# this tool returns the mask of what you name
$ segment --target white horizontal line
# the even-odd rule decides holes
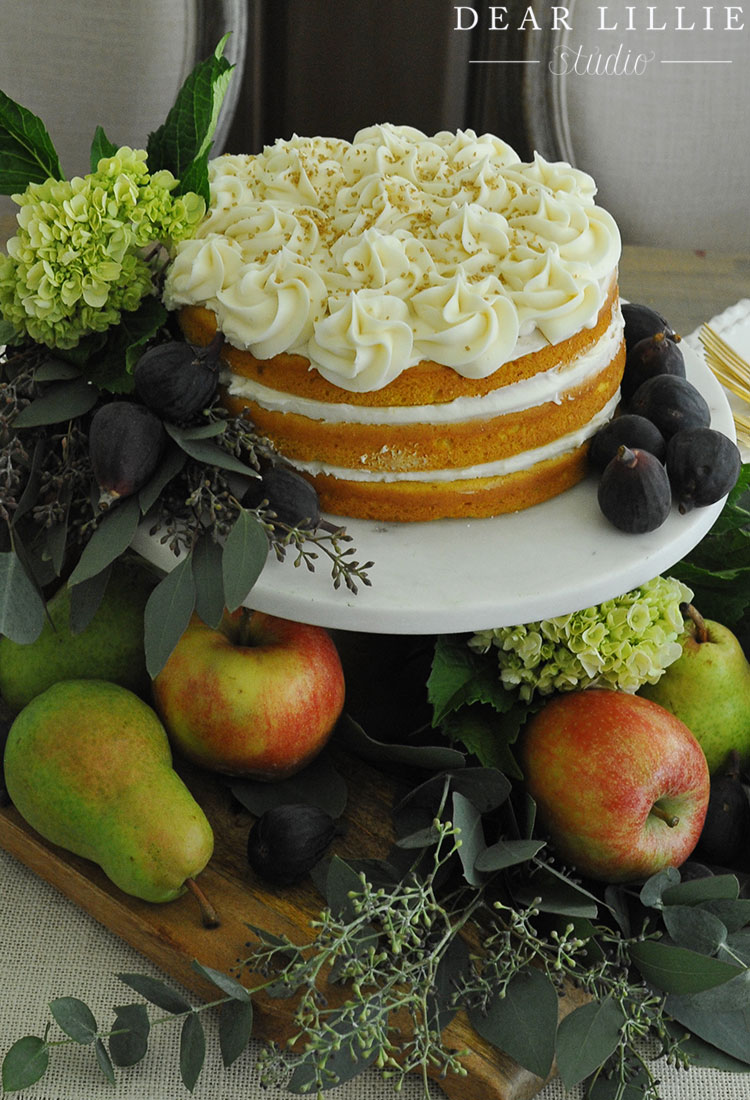
[[[507,59],[492,59],[482,60],[484,59],[474,60],[470,59],[468,64],[519,64],[523,65],[528,64],[533,65],[541,63],[538,59],[531,60]]]
[[[733,63],[732,59],[661,59],[661,64],[731,64]]]

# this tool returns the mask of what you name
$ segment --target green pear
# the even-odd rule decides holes
[[[97,680],[70,680],[57,683],[33,699],[12,722],[4,754],[5,783],[10,798],[25,821],[50,842],[98,864],[114,884],[128,894],[150,902],[165,902],[180,896],[209,861],[213,850],[213,832],[205,815],[173,767],[168,738],[155,712],[133,693],[121,686]]]
[[[65,583],[48,602],[48,618],[36,642],[24,645],[0,636],[0,694],[15,714],[32,699],[54,683],[66,679],[93,678],[115,682],[147,698],[150,692],[150,681],[146,671],[144,648],[144,607],[157,579],[151,571],[137,564],[118,561],[113,566],[102,601],[87,627],[79,633],[73,633],[70,626],[71,590]]]
[[[667,668],[656,684],[641,687],[639,694],[661,705],[682,720],[693,733],[704,751],[711,775],[720,770],[733,750],[739,752],[743,765],[750,763],[750,666],[736,637],[728,628],[717,622],[703,618],[691,605],[684,609],[687,619],[682,655]]]

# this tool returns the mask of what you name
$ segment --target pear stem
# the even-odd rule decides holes
[[[691,604],[687,603],[682,603],[680,609],[684,618],[692,622],[695,628],[694,635],[696,642],[702,644],[709,641],[709,633],[705,621],[699,611]]]
[[[650,813],[666,823],[670,828],[674,828],[679,822],[679,817],[675,815],[670,814],[656,803],[651,808]]]
[[[220,926],[220,921],[216,911],[211,903],[192,877],[188,877],[185,881],[185,885],[195,897],[199,904],[203,926],[206,928],[214,928]]]

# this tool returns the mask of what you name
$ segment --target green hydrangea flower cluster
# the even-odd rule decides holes
[[[149,174],[145,152],[124,146],[112,156],[99,159],[96,172],[62,181],[53,179],[29,185],[24,193],[11,196],[20,208],[17,218],[18,232],[7,244],[7,255],[0,254],[0,311],[22,339],[25,335],[52,348],[65,349],[75,347],[82,337],[119,323],[121,312],[136,310],[143,297],[153,291],[152,271],[140,250],[156,240],[168,247],[189,235],[206,210],[204,200],[196,194],[172,195],[178,182],[169,170]]]
[[[656,683],[665,669],[682,654],[680,639],[685,627],[679,604],[690,602],[694,593],[677,579],[657,577],[623,595],[577,612],[541,621],[477,632],[469,640],[470,648],[483,653],[496,648],[501,681],[509,689],[518,689],[521,700],[530,701],[536,691],[541,695],[596,686],[613,688],[632,693],[646,683]]]

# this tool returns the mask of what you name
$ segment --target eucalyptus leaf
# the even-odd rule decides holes
[[[188,1091],[192,1092],[199,1077],[205,1061],[206,1047],[205,1033],[200,1018],[195,1012],[191,1012],[184,1020],[180,1037],[179,1064],[182,1081]]]
[[[438,829],[433,825],[398,838],[396,842],[397,847],[409,850],[415,850],[422,849],[434,846],[438,841],[441,835]]]
[[[208,439],[192,436],[189,429],[184,429],[166,421],[164,425],[166,431],[179,446],[184,450],[187,455],[203,465],[211,465],[252,478],[256,476],[254,471],[246,464],[232,454]]]
[[[172,1014],[181,1014],[187,1012],[192,1012],[192,1006],[184,997],[161,980],[145,975],[137,974],[129,973],[120,973],[116,976],[128,986],[143,996],[146,1000]]]
[[[48,444],[43,438],[39,438],[35,444],[25,486],[12,517],[12,523],[15,527],[21,518],[29,512],[37,503],[41,479],[41,471]]]
[[[685,905],[669,905],[664,908],[662,918],[666,929],[671,939],[678,945],[706,955],[714,955],[727,940],[727,928],[719,918],[697,907]]]
[[[668,887],[662,894],[663,905],[696,905],[706,901],[721,900],[733,901],[739,898],[740,885],[737,877],[731,873],[720,875],[708,875],[701,878],[691,879]]]
[[[440,1032],[449,1024],[458,1011],[458,1000],[457,993],[465,976],[471,971],[471,953],[465,940],[459,935],[453,935],[438,964],[433,989],[429,992],[428,1008],[435,1030]]]
[[[94,1049],[97,1063],[102,1072],[111,1085],[115,1085],[116,1081],[112,1062],[102,1039],[97,1037],[94,1042]]]
[[[41,363],[34,371],[34,380],[39,383],[69,380],[79,378],[81,373],[77,366],[61,359],[55,358],[50,356]]]
[[[498,871],[508,867],[524,863],[532,859],[545,845],[544,840],[501,840],[483,850],[477,857],[475,864],[475,870],[486,873]]]
[[[97,575],[126,551],[134,538],[140,518],[140,512],[137,499],[132,496],[115,504],[101,521],[84,548],[75,567],[68,580],[68,584],[72,586]]]
[[[730,934],[737,932],[750,923],[750,898],[738,898],[736,899],[721,899],[711,900],[702,903],[702,909],[718,917],[726,927]]]
[[[137,1064],[147,1054],[150,1023],[147,1007],[141,1004],[130,1004],[115,1007],[115,1019],[109,1039],[109,1053],[115,1065],[125,1067]]]
[[[329,813],[331,817],[338,818],[343,814],[348,798],[348,783],[333,763],[329,752],[325,750],[302,770],[284,779],[276,780],[272,783],[249,779],[236,779],[230,782],[230,790],[239,803],[257,817],[276,806],[302,803],[315,806]]]
[[[750,1062],[739,1059],[721,1050],[712,1044],[692,1034],[685,1038],[684,1029],[672,1023],[669,1029],[680,1041],[680,1049],[689,1056],[691,1067],[717,1069],[724,1072],[748,1074],[750,1070]]]
[[[2,1061],[2,1085],[5,1092],[19,1091],[32,1085],[43,1076],[49,1066],[49,1052],[45,1040],[35,1036],[26,1036],[13,1043]]]
[[[192,967],[197,973],[205,978],[225,994],[233,999],[249,1003],[251,999],[251,994],[241,983],[222,971],[202,965],[197,960],[193,960]]]
[[[193,580],[191,555],[187,554],[154,588],[147,601],[144,613],[144,643],[147,671],[153,680],[166,663],[189,623],[195,606],[195,585]]]
[[[86,1045],[94,1041],[97,1033],[97,1026],[95,1018],[89,1007],[80,999],[72,997],[63,997],[53,1000],[49,1005],[51,1013],[61,1030],[76,1042]]]
[[[157,468],[151,477],[139,491],[138,498],[141,513],[145,515],[159,498],[163,490],[169,482],[181,472],[187,459],[185,452],[171,442],[166,448]]]
[[[739,967],[685,948],[670,945],[654,940],[645,940],[631,945],[629,950],[631,959],[647,982],[661,991],[678,995],[695,994],[722,984],[737,976]]]
[[[224,595],[227,608],[232,611],[239,607],[247,597],[262,571],[268,554],[269,543],[264,529],[255,516],[245,508],[241,510],[225,542],[222,564]]]
[[[555,1052],[555,1040],[558,1024],[558,995],[552,983],[540,970],[529,966],[515,974],[508,984],[505,996],[495,998],[485,1013],[476,1008],[469,1011],[470,1022],[476,1031],[491,1044],[508,1055],[529,1071],[544,1079],[549,1074]]]
[[[344,714],[338,724],[336,733],[337,741],[356,755],[375,763],[387,763],[437,771],[449,769],[462,768],[465,763],[465,755],[457,749],[441,745],[429,746],[391,743],[379,741],[371,737],[351,715]]]
[[[351,920],[355,915],[351,894],[357,896],[363,893],[363,884],[359,875],[349,864],[338,856],[334,856],[330,862],[327,875],[325,892],[326,900],[333,913],[343,918]]]
[[[10,195],[24,191],[30,182],[43,183],[50,177],[60,181],[64,178],[57,154],[50,137],[41,119],[0,91],[0,194]]]
[[[228,1068],[245,1050],[252,1036],[254,1019],[252,1001],[233,1000],[222,1005],[219,1020],[219,1042],[223,1065]]]
[[[213,538],[210,533],[206,532],[200,536],[193,548],[192,561],[192,569],[196,595],[195,610],[204,623],[213,628],[219,627],[225,608],[224,586],[222,566],[223,546]]]
[[[73,586],[70,592],[70,630],[73,635],[80,634],[85,630],[92,620],[102,602],[110,577],[113,563],[110,563],[99,573]]]
[[[750,966],[750,928],[742,928],[737,931],[728,934],[726,944],[719,950],[718,957],[730,962],[738,962],[746,966]]]
[[[45,620],[45,604],[36,586],[31,580],[15,552],[0,552],[0,633],[15,642],[24,645],[33,643],[41,633]]]
[[[305,1054],[296,1067],[287,1086],[289,1092],[296,1094],[309,1092],[316,1089],[325,1091],[352,1080],[374,1062],[378,1054],[378,1046],[375,1042],[370,1050],[362,1049],[358,1040],[367,1030],[369,1018],[376,1019],[380,1008],[378,997],[373,996],[363,1003],[360,1015],[360,1030],[352,1037],[351,1024],[344,1012],[331,1011],[325,1025],[341,1036],[340,1046],[331,1045],[330,1051],[326,1052],[325,1071],[319,1072],[316,1066],[317,1051],[313,1050]]]
[[[587,1100],[643,1100],[648,1095],[649,1081],[649,1076],[646,1070],[641,1067],[622,1084],[617,1070],[609,1077],[599,1074],[587,1088],[585,1095]]]
[[[528,904],[538,898],[537,906],[541,912],[573,917],[596,918],[601,903],[590,891],[547,863],[514,886],[514,897],[517,902]]]
[[[640,893],[640,900],[643,905],[650,908],[661,908],[663,904],[663,897],[665,890],[680,883],[681,875],[678,869],[670,866],[661,870],[648,878],[641,888]]]
[[[719,1012],[708,1012],[701,1006],[699,998],[687,996],[683,997],[671,996],[666,999],[666,1011],[694,1035],[736,1059],[750,1065],[750,1009]]]
[[[458,837],[459,843],[458,854],[463,870],[464,877],[470,886],[479,886],[482,881],[482,875],[475,870],[476,859],[486,846],[484,836],[481,814],[474,804],[459,791],[452,791],[452,822],[459,831]]]
[[[556,1046],[557,1067],[561,1079],[566,1089],[571,1089],[585,1079],[607,1060],[617,1047],[625,1020],[621,1007],[610,996],[600,1001],[595,1001],[577,1008],[563,1019],[559,1025]]]
[[[53,383],[38,397],[18,413],[13,422],[13,428],[26,428],[56,424],[83,416],[95,406],[101,395],[98,389],[83,378],[77,377],[71,380]]]

